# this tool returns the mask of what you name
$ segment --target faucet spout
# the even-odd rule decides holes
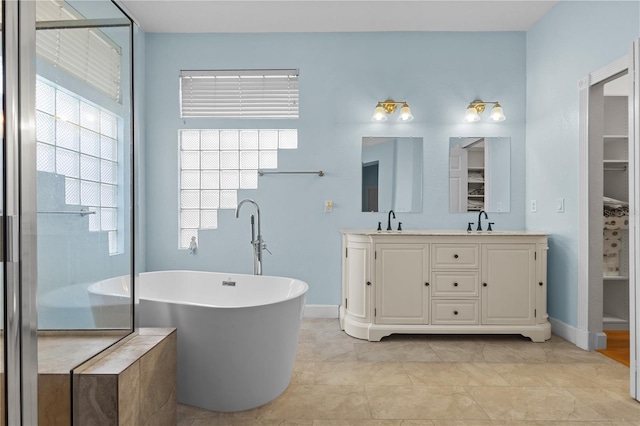
[[[257,219],[257,236],[256,238],[254,215],[251,215],[251,232],[252,238],[251,243],[253,247],[253,271],[254,275],[262,275],[262,250],[267,247],[262,238],[261,227],[260,210],[258,205],[253,199],[243,199],[238,204],[235,211],[235,217],[239,219],[239,214],[242,204],[249,203],[255,207]]]
[[[476,230],[477,231],[482,231],[481,220],[482,214],[484,214],[485,219],[488,220],[488,216],[486,212],[484,210],[480,210],[478,217],[478,224]]]
[[[391,217],[392,215],[394,220],[396,218],[395,213],[394,211],[390,209],[388,215],[388,224],[387,229],[388,231],[392,230],[391,223]]]

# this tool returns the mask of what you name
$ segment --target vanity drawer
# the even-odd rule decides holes
[[[478,300],[432,300],[432,325],[461,324],[474,325],[479,324],[479,317]]]
[[[438,243],[433,244],[432,255],[432,268],[479,268],[479,248],[478,244],[449,244]]]
[[[477,297],[479,294],[479,273],[476,271],[434,271],[432,281],[433,286],[431,296],[434,297]]]

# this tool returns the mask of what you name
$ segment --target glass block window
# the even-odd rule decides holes
[[[198,229],[214,229],[218,227],[217,213],[219,209],[235,209],[238,204],[238,189],[257,189],[259,170],[278,168],[278,149],[297,149],[297,129],[241,129],[207,129],[197,130],[187,129],[179,131],[180,185],[179,249],[188,249],[193,236],[197,239]]]
[[[108,232],[109,254],[118,253],[118,217],[120,213],[118,207],[118,117],[74,94],[59,88],[39,77],[36,82],[36,125],[37,147],[37,170],[54,173],[65,176],[65,204],[76,205],[94,212],[89,217],[89,231],[96,231]]]

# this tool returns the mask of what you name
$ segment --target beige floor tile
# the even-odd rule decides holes
[[[467,391],[461,386],[379,386],[367,385],[366,389],[373,418],[380,419],[415,419],[420,420],[443,419],[455,419],[476,420],[489,419],[485,413]]]
[[[356,353],[354,349],[354,343],[351,341],[343,341],[339,342],[299,342],[296,357],[296,361],[356,361]]]
[[[240,421],[249,422],[255,420],[257,415],[257,409],[248,410],[239,412],[227,413],[211,411],[183,404],[177,404],[177,410],[178,426],[195,426],[214,425],[233,424],[229,422]]]
[[[629,371],[626,367],[606,364],[529,364],[520,363],[516,364],[497,363],[492,366],[511,386],[521,386],[540,387],[547,386],[565,388],[609,388],[619,390],[622,385],[628,390]]]
[[[445,386],[509,386],[509,383],[503,378],[492,368],[491,364],[485,363],[409,363],[402,364],[414,385]]]
[[[548,361],[548,355],[541,343],[525,342],[514,342],[508,345],[497,343],[488,343],[483,345],[482,352],[484,362],[488,362],[515,363],[519,362],[538,363],[543,363]]]
[[[613,423],[606,421],[524,421],[516,421],[512,420],[504,421],[497,420],[479,421],[475,420],[471,422],[463,420],[434,420],[433,422],[434,426],[613,426]]]
[[[625,396],[629,396],[629,388],[630,372],[629,368],[617,362],[614,361],[610,363],[592,364],[579,364],[574,367],[582,371],[584,375],[588,375],[593,382],[595,386],[615,391]]]
[[[313,426],[402,426],[402,421],[400,420],[314,420]],[[431,422],[426,424],[429,426],[432,426]]]
[[[357,385],[374,384],[397,385],[412,385],[411,381],[401,363],[393,362],[333,362],[329,363],[318,363],[315,372],[315,383],[325,385]]]
[[[385,361],[398,362],[407,362],[411,361],[422,362],[440,362],[441,360],[425,341],[417,340],[391,341],[383,341],[377,342],[366,342],[354,344],[356,356],[358,361],[369,362],[381,362]]]
[[[550,387],[467,387],[468,391],[492,420],[509,420],[572,421],[587,421],[608,420],[567,390]]]
[[[430,347],[438,356],[443,362],[485,362],[483,353],[484,343],[468,339],[460,340],[462,341],[448,340],[440,340],[431,341],[428,343]]]
[[[350,337],[340,330],[337,319],[305,319],[302,324],[296,361],[289,389],[280,397],[260,408],[237,413],[211,412],[182,404],[178,404],[178,426],[245,425],[388,426],[640,426],[640,403],[634,402],[629,395],[629,369],[596,352],[587,352],[555,335],[545,343],[533,343],[529,339],[516,335],[392,335],[379,342],[370,342]]]
[[[599,413],[603,418],[614,421],[635,421],[640,423],[640,404],[629,396],[623,396],[605,389],[600,389],[595,393],[593,389],[576,388],[567,390],[572,394],[577,397],[580,401]]]
[[[284,419],[288,418],[299,419],[370,419],[371,415],[365,392],[364,386],[341,386],[319,385],[290,385],[286,392],[275,400],[263,406],[258,409],[258,419]]]
[[[315,384],[315,375],[317,363],[316,362],[296,361],[294,365],[291,381],[292,384]]]
[[[313,420],[283,419],[268,419],[264,420],[256,419],[222,419],[219,418],[215,419],[197,419],[187,426],[281,426],[313,426]]]

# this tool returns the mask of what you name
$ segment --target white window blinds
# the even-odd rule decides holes
[[[182,71],[180,75],[181,89],[181,117],[187,118],[204,117],[249,118],[298,118],[299,114],[298,70],[208,70],[206,71]]]
[[[97,29],[76,28],[74,29],[39,29],[36,34],[36,52],[38,56],[69,74],[106,94],[116,101],[120,101],[120,85],[121,51],[119,47]],[[36,17],[39,22],[72,20],[85,19],[63,2],[49,1],[37,1],[36,6]]]

